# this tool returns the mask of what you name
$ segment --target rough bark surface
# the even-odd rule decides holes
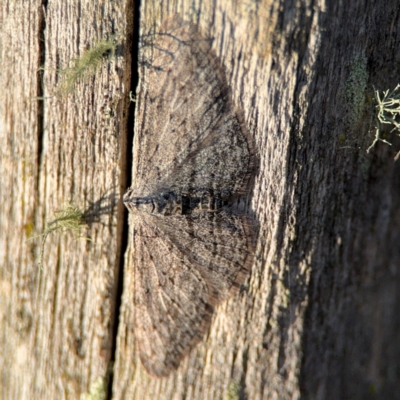
[[[108,367],[115,361],[109,396],[115,399],[208,399],[231,398],[258,399],[377,399],[400,398],[400,270],[400,164],[392,159],[400,148],[400,139],[385,130],[392,147],[380,142],[367,154],[374,130],[373,86],[380,90],[393,89],[400,80],[400,15],[397,1],[285,1],[189,1],[142,2],[140,18],[140,35],[152,35],[167,17],[177,13],[197,24],[212,41],[213,50],[223,64],[235,103],[243,110],[247,127],[255,138],[260,156],[260,171],[256,180],[252,206],[261,224],[255,260],[250,278],[241,293],[217,307],[209,332],[173,374],[163,379],[148,376],[137,357],[134,332],[132,230],[124,231],[124,215],[116,203],[126,184],[126,138],[132,27],[132,3],[119,2],[25,1],[5,0],[0,6],[1,63],[0,74],[0,171],[0,245],[1,397],[5,399],[76,399],[108,375]],[[78,84],[71,95],[38,101],[37,96],[51,96],[58,83],[56,71],[100,39],[116,33],[121,50],[88,81]],[[25,241],[68,200],[92,211],[85,234],[91,242],[65,235],[49,237],[45,248],[44,271],[37,270],[39,241]],[[123,269],[121,260],[128,240]],[[122,294],[118,282],[123,272]]]

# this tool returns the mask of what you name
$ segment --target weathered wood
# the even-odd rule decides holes
[[[9,0],[1,3],[1,88],[1,167],[2,173],[1,196],[1,294],[2,333],[1,344],[2,398],[23,399],[76,399],[100,378],[106,378],[113,355],[114,331],[121,252],[121,228],[123,220],[117,218],[120,180],[120,166],[124,131],[121,111],[129,102],[124,80],[124,60],[120,53],[103,62],[94,76],[77,84],[69,94],[55,96],[60,83],[58,70],[71,66],[71,61],[100,40],[115,34],[120,45],[124,44],[126,21],[125,2],[80,2],[38,1],[22,2]],[[51,220],[54,212],[71,201],[83,209],[88,224],[81,234],[91,240],[77,238],[72,234],[51,234],[46,242],[42,272],[37,267],[41,239],[26,242],[31,235],[42,231],[45,221]]]
[[[105,62],[94,78],[78,85],[71,95],[37,101],[37,96],[52,96],[59,82],[56,71],[97,41],[115,33],[121,46],[132,33],[130,2],[23,1],[4,0],[0,6],[0,171],[0,245],[1,397],[5,399],[75,399],[108,374],[109,363],[115,358],[112,392],[115,399],[217,399],[226,397],[256,399],[283,399],[396,398],[399,392],[400,350],[399,334],[400,166],[392,158],[400,148],[400,142],[393,134],[387,137],[394,146],[378,143],[369,155],[365,151],[373,139],[372,85],[381,90],[392,88],[398,83],[400,22],[397,1],[292,1],[192,2],[184,1],[144,2],[141,9],[140,34],[154,33],[160,23],[175,12],[199,25],[204,34],[213,39],[212,47],[224,66],[235,104],[243,109],[247,125],[255,137],[261,159],[252,206],[261,223],[255,264],[244,291],[217,308],[210,331],[173,374],[163,379],[148,376],[135,354],[132,247],[125,254],[122,308],[118,313],[118,277],[124,237],[122,209],[115,206],[126,179],[125,138],[130,71],[130,45],[121,48],[110,62]],[[37,269],[40,242],[26,240],[68,200],[86,209],[97,203],[84,233],[91,242],[66,235],[51,235],[46,244],[43,272]],[[119,317],[117,346],[114,352],[115,326]],[[38,68],[44,64],[43,86]]]
[[[141,35],[154,33],[162,20],[175,13],[197,23],[213,41],[213,48],[224,64],[236,103],[244,110],[247,123],[256,138],[261,158],[261,170],[257,179],[253,205],[261,223],[256,261],[246,290],[218,308],[209,333],[184,361],[178,371],[165,379],[151,378],[136,358],[134,339],[131,250],[127,252],[123,304],[119,330],[118,352],[113,391],[115,398],[166,399],[194,398],[209,399],[223,398],[236,391],[236,398],[261,399],[314,398],[366,398],[373,392],[382,398],[394,396],[399,386],[397,325],[398,317],[398,245],[398,185],[393,180],[399,167],[393,162],[391,149],[378,145],[371,156],[364,151],[372,141],[372,108],[358,116],[360,93],[363,107],[367,87],[370,96],[372,83],[386,89],[396,84],[396,73],[383,77],[374,67],[387,63],[385,71],[398,70],[393,61],[398,53],[384,39],[386,35],[398,44],[398,18],[395,2],[352,2],[351,6],[334,2],[245,2],[203,2],[197,6],[184,1],[159,4],[147,2],[142,6]],[[354,77],[363,66],[364,59],[368,60],[366,86]],[[390,237],[390,254],[386,243],[383,237]],[[391,352],[387,350],[384,338],[388,339]],[[126,364],[127,357],[136,361],[132,364]],[[379,174],[379,183],[372,177]],[[366,194],[374,192],[374,199]]]
[[[38,9],[40,5],[40,1],[30,1],[26,6],[16,2],[6,2],[0,5],[1,40],[0,73],[1,85],[0,128],[1,142],[0,151],[1,179],[0,190],[1,208],[0,251],[1,257],[0,266],[1,288],[0,292],[1,350],[0,364],[1,374],[1,392],[3,399],[22,398],[26,391],[24,383],[32,382],[32,369],[25,364],[32,353],[29,339],[33,325],[32,288],[34,281],[28,264],[33,262],[31,247],[25,242],[31,231],[35,216],[37,169],[38,102],[34,100],[37,95],[37,72],[39,65],[39,52],[37,34],[39,27]]]
[[[274,398],[273,391],[279,399],[300,394],[296,371],[300,364],[302,317],[306,304],[304,300],[286,313],[291,322],[288,334],[290,342],[285,350],[291,353],[284,367],[288,372],[286,379],[282,378],[282,368],[276,369],[281,347],[282,335],[280,321],[282,310],[288,310],[288,298],[291,292],[284,282],[287,272],[286,257],[278,257],[280,247],[288,247],[288,237],[283,244],[274,240],[280,228],[279,218],[287,188],[287,168],[282,166],[288,151],[292,120],[299,54],[285,52],[285,37],[292,38],[303,12],[300,8],[290,9],[293,18],[278,39],[277,49],[271,43],[276,34],[279,10],[275,10],[273,2],[264,4],[265,12],[257,15],[257,6],[253,3],[232,5],[224,2],[202,4],[201,12],[184,1],[175,6],[167,5],[160,8],[146,2],[142,8],[141,31],[142,35],[154,32],[162,20],[177,12],[199,24],[207,37],[213,38],[213,48],[224,65],[235,103],[244,110],[246,122],[256,138],[261,160],[261,170],[257,179],[253,207],[260,219],[261,230],[255,265],[246,291],[220,306],[215,314],[212,327],[204,342],[195,348],[176,373],[162,380],[148,376],[138,361],[128,368],[117,360],[114,393],[115,398],[181,398],[185,395],[191,398],[213,399],[222,397],[235,385],[250,398]],[[133,266],[129,266],[130,256],[128,251],[126,262],[123,309],[119,332],[119,354],[134,354],[133,297],[129,290],[132,286]],[[279,71],[274,71],[273,57],[278,57]],[[309,17],[303,29],[309,29],[312,21]],[[271,21],[267,18],[272,11]],[[276,112],[281,106],[284,111]],[[259,33],[260,27],[267,27]]]

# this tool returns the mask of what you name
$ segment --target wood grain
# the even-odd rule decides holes
[[[262,1],[142,2],[140,28],[142,39],[150,36],[167,17],[177,13],[196,24],[213,39],[211,47],[224,65],[234,101],[244,112],[245,122],[256,141],[261,159],[252,206],[262,224],[253,269],[243,291],[216,309],[210,330],[173,375],[160,379],[149,377],[139,362],[135,346],[132,293],[132,247],[121,248],[124,239],[122,210],[114,206],[124,185],[127,105],[129,45],[103,66],[92,80],[80,84],[66,99],[36,100],[37,95],[51,96],[58,82],[56,71],[99,39],[115,33],[123,45],[127,34],[127,4],[122,1],[43,2],[4,0],[0,6],[1,71],[0,116],[0,245],[1,397],[7,399],[76,399],[107,373],[111,360],[115,358],[112,392],[113,399],[218,399],[222,398],[279,399],[397,398],[399,392],[400,350],[399,339],[400,165],[392,160],[400,147],[399,138],[385,130],[392,147],[379,142],[369,155],[365,151],[373,139],[373,89],[386,90],[398,84],[400,22],[397,1]],[[39,232],[55,210],[71,199],[86,210],[92,202],[104,207],[84,232],[92,241],[76,240],[70,235],[53,236],[47,241],[43,273],[37,269],[39,243],[25,241],[34,232]],[[357,67],[367,73],[365,86],[349,87]],[[118,276],[124,255],[122,307],[118,310]],[[44,87],[38,68],[45,64]],[[361,100],[363,111],[355,115]],[[113,326],[119,320],[117,338]]]
[[[9,0],[1,4],[2,29],[1,33],[2,51],[1,139],[2,147],[1,231],[2,333],[1,346],[2,398],[25,399],[77,399],[100,377],[106,377],[112,356],[119,260],[121,256],[117,208],[119,198],[121,145],[124,132],[121,128],[121,112],[126,94],[123,72],[124,60],[120,54],[105,62],[89,81],[79,83],[71,93],[65,96],[55,96],[60,80],[57,70],[71,66],[70,61],[101,40],[118,33],[124,39],[126,22],[123,3],[93,2],[18,2]],[[72,202],[85,211],[88,224],[81,234],[90,241],[70,234],[52,235],[46,241],[42,272],[37,267],[41,239],[26,241],[30,236],[41,232],[46,221],[67,202]]]
[[[376,229],[382,236],[398,237],[397,228],[368,213],[369,191],[381,191],[383,186],[391,199],[398,187],[383,171],[393,178],[398,167],[384,148],[378,147],[374,156],[368,156],[365,150],[371,142],[371,108],[355,123],[351,114],[357,106],[346,97],[350,73],[360,54],[373,63],[382,56],[372,49],[383,46],[389,54],[393,54],[372,21],[381,21],[380,28],[391,34],[393,43],[397,42],[398,17],[393,16],[384,28],[382,23],[396,4],[384,5],[353,3],[351,9],[345,9],[333,2],[228,2],[203,2],[197,7],[184,1],[163,3],[162,7],[147,1],[142,8],[141,35],[147,38],[170,15],[177,13],[198,24],[213,40],[212,47],[224,64],[236,103],[243,109],[249,129],[255,135],[261,158],[253,205],[260,220],[261,228],[255,264],[246,291],[220,306],[215,314],[210,332],[182,364],[179,370],[168,378],[159,380],[148,377],[137,359],[134,337],[132,296],[127,289],[132,287],[133,266],[129,265],[133,250],[129,249],[126,259],[125,289],[118,341],[121,357],[117,360],[113,390],[115,398],[166,399],[209,399],[224,398],[234,389],[236,398],[261,399],[318,398],[346,398],[347,390],[356,398],[364,398],[374,391],[382,393],[395,385],[395,379],[379,371],[382,364],[383,329],[376,327],[383,322],[377,315],[375,292],[385,291],[385,281],[367,282],[363,265],[368,264],[372,275],[394,276],[392,271],[379,272],[375,256],[385,254],[386,244],[374,241]],[[387,312],[393,317],[396,313],[396,284],[392,280],[390,298],[394,301]],[[374,183],[376,168],[367,169],[378,158],[382,170],[379,174],[380,184]],[[385,211],[398,221],[398,207],[390,202]],[[386,320],[387,337],[395,337],[396,328]],[[369,86],[376,81],[377,73],[369,69]],[[392,366],[398,365],[397,358],[384,351]],[[392,261],[386,260],[387,268],[397,262],[393,244]],[[128,367],[123,361],[128,354],[136,362]],[[360,244],[361,237],[368,242],[368,251]],[[379,304],[378,310],[388,305],[388,299]],[[365,304],[362,316],[358,316],[360,304]],[[368,240],[361,232],[365,229],[371,233]],[[385,55],[385,63],[395,56]],[[369,357],[369,349],[374,349],[374,356]],[[361,367],[364,356],[369,361]],[[391,86],[389,78],[384,84]]]

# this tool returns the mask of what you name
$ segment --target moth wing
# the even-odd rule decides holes
[[[164,376],[177,367],[182,359],[201,338],[210,324],[213,308],[233,290],[236,290],[243,281],[251,267],[254,242],[248,232],[254,228],[246,216],[235,216],[224,213],[206,213],[198,215],[163,218],[152,216],[144,216],[140,223],[135,224],[134,242],[136,335],[141,361],[150,374]]]
[[[207,301],[213,305],[227,297],[230,291],[235,290],[243,283],[252,265],[255,248],[255,239],[257,228],[255,221],[245,214],[236,214],[225,211],[216,212],[202,212],[163,218],[156,217],[158,227],[186,260],[196,268],[209,288],[209,297]]]
[[[177,368],[182,358],[188,351],[192,345],[201,339],[201,335],[210,322],[213,310],[207,302],[208,296],[208,288],[200,273],[184,258],[174,244],[157,229],[144,223],[135,226],[134,242],[135,286],[135,332],[139,350],[140,358],[147,371],[155,376],[165,376],[172,370]]]
[[[144,189],[144,195],[161,189],[177,187],[191,189],[207,188],[216,191],[228,191],[239,194],[247,191],[247,183],[254,171],[256,162],[254,158],[254,144],[243,122],[243,118],[235,109],[231,101],[228,87],[223,69],[211,48],[210,40],[203,38],[194,25],[183,21],[177,16],[164,22],[156,37],[141,70],[141,83],[138,100],[137,128],[135,134],[134,174],[133,179],[134,187]]]

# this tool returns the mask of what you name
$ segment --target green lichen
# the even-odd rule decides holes
[[[85,81],[90,77],[94,75],[103,62],[106,56],[109,55],[113,56],[115,54],[116,46],[115,38],[113,37],[107,40],[101,40],[91,48],[87,50],[79,57],[72,59],[70,63],[72,65],[58,72],[61,79],[61,81],[55,93],[60,96],[68,95],[69,93],[73,92],[75,86],[78,82]]]
[[[229,383],[229,384],[224,396],[224,400],[239,400],[240,398],[240,391],[241,387],[239,382],[235,380],[234,380]]]
[[[107,379],[106,379],[102,377],[98,377],[97,380],[93,382],[88,392],[85,393],[80,396],[80,400],[105,400],[107,397]]]
[[[47,238],[51,233],[58,232],[62,233],[68,232],[72,232],[79,236],[82,228],[86,224],[83,213],[79,208],[69,203],[64,207],[54,213],[54,218],[51,222],[47,222],[44,230],[42,234],[30,238],[42,237],[38,267],[42,268],[43,262],[44,249]]]
[[[350,70],[348,78],[345,85],[345,100],[349,111],[346,118],[348,125],[352,127],[358,124],[363,114],[366,101],[366,92],[368,79],[367,60],[365,56],[357,54],[353,59],[350,65]]]

